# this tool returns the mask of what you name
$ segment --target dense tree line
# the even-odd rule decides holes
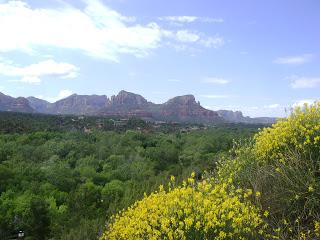
[[[84,116],[62,115],[54,115],[31,113],[3,112],[0,112],[0,133],[30,133],[38,131],[62,132],[63,131],[89,131],[93,130],[110,131],[125,131],[129,129],[137,129],[142,128],[148,130],[152,129],[151,124],[144,121],[140,119],[134,118],[127,119],[123,124],[119,125],[115,124],[122,118],[115,118],[96,116]]]

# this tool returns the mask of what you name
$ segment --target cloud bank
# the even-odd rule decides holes
[[[150,23],[144,26],[130,23],[131,19],[124,16],[104,5],[99,0],[87,0],[85,8],[81,10],[69,5],[65,5],[59,9],[45,9],[31,8],[27,3],[20,1],[10,1],[4,4],[0,4],[0,27],[1,31],[0,46],[0,52],[16,50],[27,52],[33,52],[42,47],[55,47],[79,50],[90,56],[117,61],[119,53],[130,53],[137,56],[146,55],[148,51],[157,47],[161,39],[161,31],[158,25],[154,23]]]
[[[48,60],[37,63],[29,65],[24,67],[16,66],[12,64],[4,62],[0,62],[0,74],[9,77],[17,77],[21,79],[12,81],[17,81],[25,83],[34,84],[39,84],[42,82],[41,77],[45,77],[68,78],[75,78],[78,74],[78,68],[71,64],[63,62],[57,62],[53,60]]]
[[[139,57],[147,56],[152,50],[160,47],[164,39],[178,43],[192,43],[196,42],[205,47],[218,47],[223,45],[223,39],[220,37],[208,37],[186,30],[173,31],[164,29],[154,22],[143,24],[137,24],[135,18],[125,16],[110,8],[98,0],[84,0],[84,9],[77,8],[62,1],[60,8],[35,8],[22,1],[11,1],[0,4],[0,27],[1,31],[0,46],[0,52],[21,51],[30,54],[34,54],[52,48],[60,48],[80,51],[87,55],[95,58],[111,60],[117,62],[120,54],[129,54]],[[176,18],[179,21],[195,21],[200,19],[196,17],[185,16]]]

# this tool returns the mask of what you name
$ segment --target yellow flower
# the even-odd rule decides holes
[[[314,189],[312,185],[311,184],[308,188],[308,192],[314,192]]]
[[[170,177],[170,181],[173,182],[175,181],[175,177],[173,175]]]
[[[201,226],[201,222],[199,221],[197,221],[195,227],[198,231],[199,230]]]
[[[228,236],[227,235],[224,231],[220,231],[219,234],[218,239],[224,239]]]

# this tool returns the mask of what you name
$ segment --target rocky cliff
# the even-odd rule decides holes
[[[157,104],[147,101],[143,96],[123,90],[110,98],[104,95],[80,95],[74,94],[68,97],[53,103],[48,102],[44,100],[33,97],[23,98],[14,98],[0,93],[0,111],[35,112],[49,114],[93,115],[124,117],[137,117],[152,121],[158,121],[183,122],[213,124],[223,122],[248,123],[272,123],[276,120],[273,118],[254,118],[244,117],[240,111],[235,112],[226,110],[213,111],[203,108],[193,95],[187,95],[175,97],[162,104]]]
[[[2,93],[0,93],[0,111],[4,111],[21,112],[27,112],[31,113],[36,111],[31,107],[29,102],[28,99],[22,97],[14,98],[10,96],[8,96]]]

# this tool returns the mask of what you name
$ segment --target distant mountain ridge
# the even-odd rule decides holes
[[[196,102],[194,95],[185,95],[183,96],[179,96],[171,99],[164,103],[159,105],[159,111],[156,111],[154,114],[160,118],[162,117],[164,121],[165,120],[173,121],[177,118],[184,122],[194,122],[192,121],[204,123],[219,122],[224,122],[224,119],[218,115],[215,111],[209,110],[202,107],[199,102]]]
[[[273,118],[254,118],[244,117],[240,111],[235,112],[226,110],[213,111],[206,109],[198,103],[193,95],[178,96],[173,98],[162,104],[157,104],[147,101],[143,96],[122,90],[116,95],[114,95],[109,98],[105,95],[79,95],[75,94],[60,100],[53,103],[34,97],[22,98],[24,97],[14,98],[0,93],[0,111],[8,111],[67,115],[89,115],[123,117],[136,117],[152,121],[161,121],[180,122],[199,123],[212,124],[225,122],[258,123],[272,123],[276,120]]]
[[[30,104],[36,111],[40,113],[53,114],[59,114],[82,115],[95,115],[98,110],[106,106],[109,100],[105,95],[100,96],[98,95],[80,95],[74,94],[68,97],[57,101],[53,103],[48,102],[44,100],[33,97],[28,97]]]
[[[222,110],[218,110],[217,112],[219,116],[223,118],[226,121],[232,123],[241,123],[260,124],[258,123],[266,124],[270,124],[275,123],[276,119],[277,118],[267,117],[262,117],[252,118],[247,116],[243,116],[243,113],[240,111]]]
[[[36,110],[32,108],[28,100],[28,99],[22,97],[14,98],[10,96],[0,93],[0,111],[4,111],[21,112],[27,112],[29,113],[36,112]]]

